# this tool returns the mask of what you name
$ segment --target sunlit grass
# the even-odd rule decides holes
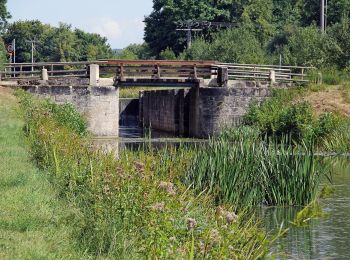
[[[0,206],[0,259],[84,259],[88,257],[80,253],[74,245],[74,239],[72,239],[72,224],[68,222],[72,215],[76,214],[75,210],[66,203],[59,199],[55,190],[44,176],[30,161],[30,156],[22,129],[24,124],[14,109],[16,108],[16,102],[12,95],[1,93],[0,98]]]

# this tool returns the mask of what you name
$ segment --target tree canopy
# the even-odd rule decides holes
[[[20,21],[10,24],[3,36],[5,43],[9,43],[16,38],[17,60],[19,62],[31,62],[31,41],[36,40],[36,48],[34,57],[36,61],[82,61],[93,60],[112,57],[113,52],[107,41],[107,39],[96,34],[87,33],[78,29],[73,29],[70,25],[62,23],[57,27],[53,27],[49,25],[44,24],[37,20],[30,21]]]
[[[320,11],[320,0],[314,0],[168,0],[153,0],[153,11],[145,20],[145,34],[144,38],[149,47],[150,53],[154,56],[160,58],[161,54],[173,52],[180,58],[213,59],[231,62],[264,62],[271,63],[279,61],[280,55],[284,64],[324,66],[337,66],[341,68],[350,67],[349,56],[349,43],[350,35],[349,30],[350,0],[336,0],[328,1],[327,18],[327,34],[322,35],[319,29]],[[179,24],[188,21],[228,22],[234,24],[234,28],[215,30],[204,30],[200,32],[193,32],[194,42],[190,50],[186,50],[186,33],[182,31],[175,31]]]

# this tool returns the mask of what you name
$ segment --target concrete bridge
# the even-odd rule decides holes
[[[48,97],[58,103],[70,102],[83,114],[88,118],[90,132],[98,136],[119,136],[119,114],[123,112],[119,108],[119,89],[125,87],[149,87],[160,86],[169,90],[143,91],[140,96],[139,105],[139,114],[140,122],[143,126],[165,131],[178,135],[196,137],[207,137],[218,132],[226,126],[238,126],[249,105],[253,100],[260,102],[270,96],[272,89],[306,83],[306,70],[310,68],[300,67],[285,67],[262,65],[223,64],[215,61],[139,61],[117,60],[100,60],[100,61],[80,63],[56,63],[16,64],[8,65],[5,71],[1,73],[2,79],[18,81],[19,85],[26,90],[40,97]],[[107,76],[114,79],[103,78]]]

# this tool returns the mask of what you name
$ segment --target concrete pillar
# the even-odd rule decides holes
[[[90,86],[99,86],[100,79],[99,74],[99,65],[95,64],[91,64],[90,67]]]
[[[46,68],[43,68],[42,71],[41,78],[43,81],[47,81],[48,79],[48,72]]]
[[[199,99],[199,85],[198,87],[194,87],[190,89],[189,95],[189,136],[192,137],[196,137],[200,136],[199,121],[200,108]]]
[[[270,74],[269,77],[271,84],[275,84],[276,82],[276,75],[275,70],[270,70]]]
[[[88,124],[90,132],[97,136],[119,136],[119,89],[113,86],[107,87],[95,87],[90,87],[90,101],[88,105]]]

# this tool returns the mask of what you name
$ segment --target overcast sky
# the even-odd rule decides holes
[[[43,22],[56,26],[61,22],[70,24],[74,27],[81,29],[88,32],[98,33],[108,38],[108,40],[112,48],[123,48],[132,43],[143,43],[143,31],[144,27],[143,20],[146,15],[150,14],[152,7],[152,0],[8,0],[8,8],[12,16],[11,21],[37,19]]]

